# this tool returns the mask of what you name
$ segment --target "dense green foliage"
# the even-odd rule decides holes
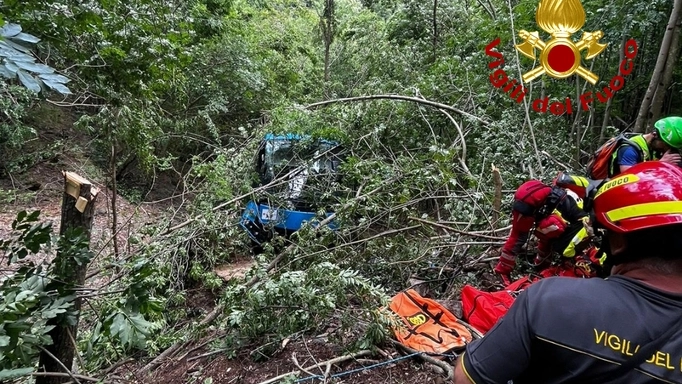
[[[219,344],[231,354],[248,344],[255,359],[273,355],[282,339],[301,332],[328,332],[345,348],[373,346],[390,335],[386,327],[392,319],[379,309],[414,276],[427,280],[439,295],[456,298],[459,287],[480,277],[471,260],[500,245],[494,230],[507,224],[508,197],[503,199],[498,221],[492,209],[494,188],[491,167],[499,167],[505,191],[532,177],[547,181],[564,168],[581,173],[586,157],[606,136],[633,123],[651,76],[672,4],[664,0],[583,0],[587,20],[582,31],[602,30],[607,49],[582,65],[600,77],[594,87],[577,75],[561,81],[544,75],[529,85],[525,101],[520,103],[491,84],[493,58],[484,49],[498,37],[506,75],[515,80],[538,64],[514,50],[521,29],[540,32],[542,39],[550,39],[535,23],[537,1],[501,0],[430,2],[414,0],[333,0],[333,12],[320,0],[159,0],[141,0],[6,0],[1,4],[0,79],[0,178],[19,174],[56,151],[68,151],[67,141],[36,147],[29,144],[52,117],[42,109],[48,101],[74,116],[73,128],[88,136],[86,154],[96,164],[110,189],[122,182],[128,193],[136,186],[125,184],[130,175],[147,180],[160,173],[178,174],[188,200],[181,213],[167,216],[128,237],[131,249],[105,253],[100,273],[111,281],[90,297],[81,315],[79,350],[91,373],[127,356],[155,356],[176,341],[204,335],[198,319],[187,322],[186,289],[199,284],[215,293],[224,309],[214,324],[221,329]],[[304,227],[292,246],[280,237],[266,246],[245,278],[225,283],[212,272],[214,267],[248,253],[250,241],[236,222],[256,180],[252,157],[264,132],[297,132],[338,139],[348,153],[336,206],[339,232]],[[35,281],[41,270],[21,270],[2,284],[0,366],[5,370],[33,367],[38,349],[46,340],[45,320],[69,309],[68,297],[59,297]],[[601,91],[618,71],[624,44],[631,37],[638,45],[633,71],[608,103],[593,102],[589,110],[580,109],[579,94]],[[27,234],[1,244],[6,256],[20,258],[49,242],[48,224],[22,225]],[[537,113],[531,106],[534,100],[548,96],[551,102],[572,99],[573,114]],[[663,114],[680,114],[682,106],[676,97],[682,73],[677,66],[663,104]],[[314,102],[372,95],[401,95],[414,100],[386,98],[337,102],[311,107]],[[467,231],[483,231],[494,239],[461,237],[441,226]],[[166,229],[184,220],[184,214],[197,220],[172,232]],[[17,40],[35,45],[30,61],[24,57],[32,52],[15,45]],[[34,73],[31,79],[15,67]],[[332,29],[322,18],[333,17]],[[325,43],[330,51],[325,69]],[[6,45],[20,52],[4,51]]]

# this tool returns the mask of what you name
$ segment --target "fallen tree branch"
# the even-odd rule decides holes
[[[467,149],[464,134],[461,127],[453,117],[443,109],[439,109],[440,112],[446,115],[455,126],[457,130],[460,137],[462,149],[461,150],[461,156],[459,159],[460,163],[466,172],[471,178],[475,178],[471,173],[466,163],[467,153]]]
[[[144,367],[138,371],[141,372],[148,372],[150,371],[162,363],[164,359],[173,357],[171,355],[178,353],[180,348],[184,347],[189,342],[178,342],[173,345],[167,349]],[[222,312],[224,307],[223,304],[218,304],[213,310],[202,319],[198,326],[202,327],[208,324],[217,318],[220,313]]]
[[[376,95],[342,98],[322,101],[305,106],[304,109],[314,109],[318,107],[335,103],[359,101],[382,99],[396,100],[409,101],[431,106],[435,108],[448,110],[473,119],[487,126],[491,123],[460,109],[440,103],[431,101],[424,99],[399,95],[393,95],[389,94],[387,95]]]
[[[476,234],[490,233],[508,230],[512,228],[512,225],[508,225],[508,226],[492,230],[474,231],[469,232],[469,233]]]
[[[106,383],[112,381],[105,381],[104,379],[100,379],[92,377],[69,373],[55,372],[34,372],[30,374],[32,376],[65,377],[69,377],[79,382],[75,379],[79,379],[85,381],[100,383]]]
[[[149,363],[137,372],[139,373],[146,372],[148,373],[162,363],[166,359],[171,357],[171,354],[175,353],[179,349],[187,343],[185,342],[179,342],[174,344],[168,348],[162,353],[155,358]]]
[[[415,217],[409,216],[408,219],[418,221],[422,223],[437,227],[466,236],[482,238],[493,240],[505,240],[505,238],[487,235],[459,230],[439,223],[430,221]]]
[[[209,352],[199,355],[192,357],[187,359],[188,362],[205,357],[207,357],[218,354],[224,352],[228,350],[227,348],[222,348],[224,349],[220,349]]]
[[[60,360],[53,354],[50,351],[39,345],[38,348],[56,362],[57,362],[60,367],[65,371],[67,375],[71,378],[78,384],[80,384],[80,382],[74,375],[64,364],[61,360]],[[55,373],[53,372],[44,372],[47,373]]]
[[[503,241],[482,241],[478,242],[448,242],[435,246],[438,247],[463,246],[464,245],[479,245],[484,246],[482,245],[491,246],[501,246],[505,244],[505,242]]]
[[[382,237],[402,232],[407,231],[421,227],[421,225],[415,225],[407,227],[401,228],[384,231],[375,235],[362,239],[340,244],[331,248],[320,251],[313,252],[296,259],[299,260],[304,257],[310,257],[321,253],[325,253],[333,251],[338,249],[344,247],[360,244]]]
[[[198,350],[215,340],[215,334],[208,338],[208,340],[196,346],[185,353],[181,356],[177,358],[178,361],[182,361],[184,359],[190,354],[193,352]]]
[[[102,375],[106,375],[112,372],[118,368],[128,363],[133,362],[136,360],[132,358],[128,358],[128,359],[121,360],[113,364],[109,367],[100,372]]]
[[[309,370],[301,366],[296,357],[296,352],[292,352],[292,357],[291,357],[294,364],[298,369],[304,372],[310,376],[318,376]],[[326,366],[328,367],[331,365],[329,364]]]
[[[179,342],[170,347],[146,366],[139,371],[142,372],[147,372],[159,365],[162,361],[170,356],[170,354],[174,353],[185,343]],[[211,313],[210,313],[200,322],[199,327],[204,326],[216,319],[223,310],[224,308],[223,304],[218,304]],[[291,244],[275,257],[266,267],[266,272],[270,272],[284,256],[296,246],[295,244]],[[315,231],[323,227],[330,222],[336,217],[336,211],[320,222],[313,230]],[[389,184],[395,180],[391,179],[373,190],[357,198],[361,200],[366,198],[379,190],[385,185]],[[255,285],[260,279],[260,277],[256,275],[249,280],[245,285],[245,289],[249,289]],[[347,202],[340,210],[346,209],[352,205],[352,202]],[[223,207],[231,202],[221,204]],[[174,228],[170,228],[167,232]],[[189,224],[190,221],[185,225]]]
[[[493,217],[493,224],[497,225],[501,211],[502,190],[502,186],[503,182],[501,177],[500,170],[493,163],[492,166],[493,181],[495,189],[494,188],[493,211],[492,215]],[[495,231],[492,233],[495,234]]]
[[[546,156],[546,157],[562,167],[567,171],[571,170],[572,168],[561,162],[552,156],[547,152],[544,150],[543,150],[539,153],[541,153]]]
[[[316,368],[323,366],[329,366],[355,358],[372,354],[371,350],[363,350],[356,353],[334,358],[329,360],[312,365],[305,368],[304,370],[309,371]],[[280,380],[292,375],[296,375],[300,374],[303,370],[296,370],[289,372],[267,380],[263,381],[257,384],[269,384],[274,383]]]

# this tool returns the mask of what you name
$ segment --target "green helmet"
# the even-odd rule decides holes
[[[677,149],[682,149],[682,117],[674,116],[663,118],[655,122],[654,126],[658,133],[658,137],[671,147]]]

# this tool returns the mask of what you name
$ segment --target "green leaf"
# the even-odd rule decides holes
[[[6,65],[0,65],[0,76],[11,79],[15,77],[15,73],[8,70],[5,66]]]
[[[22,30],[21,26],[17,24],[9,23],[7,23],[7,24],[0,28],[0,36],[5,37],[12,37],[18,35]]]
[[[70,82],[70,79],[64,76],[57,74],[43,74],[39,75],[39,76],[44,82],[45,80],[59,83],[66,83]]]
[[[30,43],[37,43],[41,40],[40,39],[30,34],[24,33],[22,32],[12,37],[12,39],[14,39]]]
[[[40,74],[48,74],[52,73],[56,70],[49,66],[42,64],[18,61],[14,63],[19,67],[25,70]]]
[[[34,77],[24,72],[25,71],[18,70],[17,73],[18,76],[23,85],[30,90],[39,93],[41,90],[40,82],[39,84]]]
[[[39,210],[38,210],[31,212],[27,217],[27,221],[32,222],[38,221],[37,220],[41,211]]]
[[[72,93],[69,88],[64,85],[61,83],[54,82],[47,80],[43,80],[43,83],[48,87],[64,95],[72,94]]]
[[[9,336],[3,335],[1,336],[0,337],[0,347],[5,347],[9,345],[11,340],[11,339]]]
[[[21,70],[12,62],[5,62],[5,66],[7,69],[13,73],[19,72],[17,71]]]
[[[143,334],[148,336],[150,332],[150,330],[153,324],[145,320],[143,316],[142,315],[138,313],[130,317],[130,320],[135,327],[137,331]]]
[[[0,41],[0,46],[4,46],[8,47],[17,51],[20,51],[17,53],[22,53],[26,54],[22,60],[23,61],[29,60],[30,61],[34,61],[33,57],[30,55],[31,49],[20,44],[14,42],[10,40],[3,40],[5,41]]]
[[[0,380],[6,380],[13,379],[31,374],[35,371],[35,368],[29,367],[24,368],[12,369],[4,369],[0,371]]]

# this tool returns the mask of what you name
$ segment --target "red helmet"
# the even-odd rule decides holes
[[[594,202],[594,211],[597,221],[609,230],[622,233],[660,226],[682,223],[682,170],[677,166],[658,161],[646,161],[633,166],[603,185],[597,193]]]

